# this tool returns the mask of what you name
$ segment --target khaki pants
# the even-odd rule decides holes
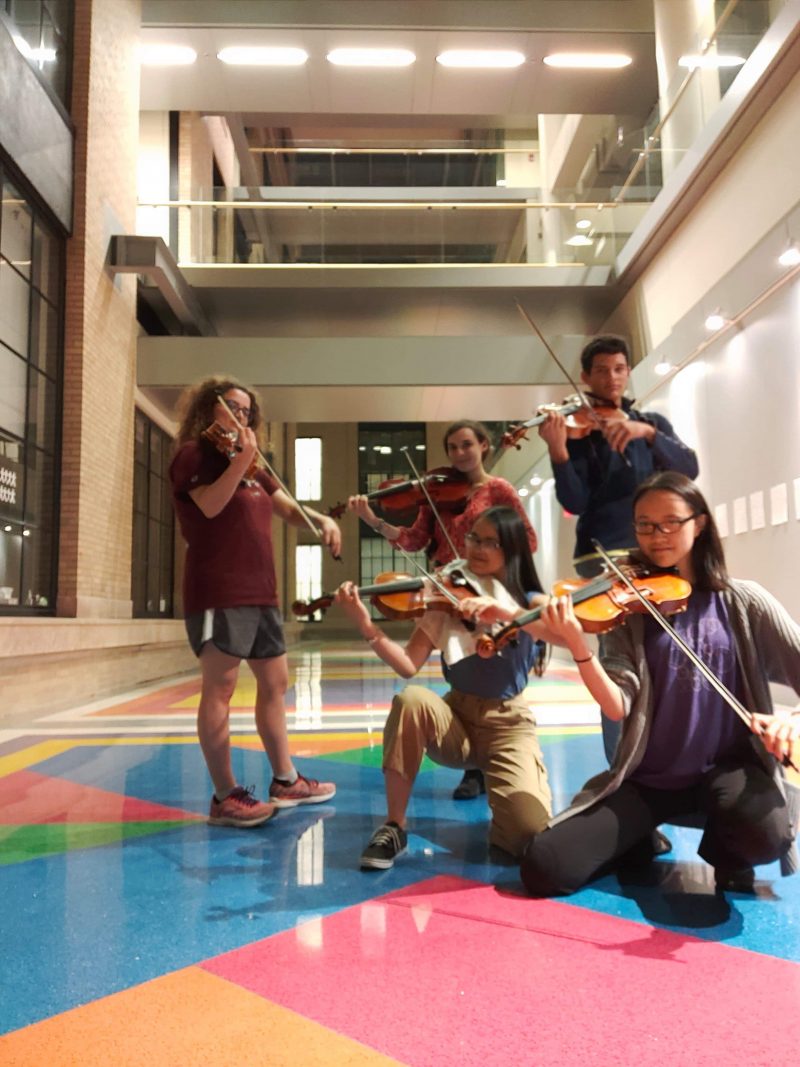
[[[384,730],[383,768],[392,770],[411,780],[415,779],[425,753],[438,764],[455,768],[479,768],[484,772],[491,815],[490,842],[515,856],[520,855],[529,838],[546,828],[551,810],[551,796],[541,750],[536,736],[534,716],[521,695],[507,700],[483,698],[452,691],[443,698],[425,687],[411,685],[395,696]]]

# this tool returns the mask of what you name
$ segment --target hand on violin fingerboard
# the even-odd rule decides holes
[[[540,426],[538,430],[539,435],[546,444],[548,448],[552,462],[557,463],[567,462],[569,458],[567,447],[568,436],[565,416],[555,412],[549,412],[546,419]]]
[[[369,525],[373,526],[377,523],[378,519],[375,513],[369,503],[366,495],[353,495],[348,498],[346,507],[348,511],[353,511],[363,521]]]

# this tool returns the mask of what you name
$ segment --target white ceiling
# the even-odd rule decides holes
[[[652,0],[469,0],[269,0],[144,0],[142,42],[188,44],[199,53],[196,64],[182,68],[146,68],[141,81],[142,110],[240,114],[245,126],[281,127],[298,136],[340,137],[344,129],[390,143],[417,134],[465,136],[469,128],[534,130],[540,114],[610,114],[644,120],[657,101]],[[494,319],[497,294],[476,289],[441,299],[425,293],[312,291],[257,294],[211,287],[197,290],[209,314],[227,335],[271,336],[374,335],[376,359],[381,359],[381,338],[418,333],[465,335]],[[445,387],[433,383],[372,389],[326,387],[317,394],[312,417],[351,421],[390,417],[398,420],[520,417],[534,408],[539,387],[542,401],[553,399],[553,384],[546,377],[523,388],[465,380]],[[593,332],[602,323],[612,295],[593,289],[543,293],[541,302],[559,338]],[[241,68],[225,66],[215,56],[224,47],[239,44],[289,45],[305,49],[311,58],[302,68]],[[336,46],[409,47],[418,58],[412,66],[398,71],[334,67],[325,60],[326,53]],[[519,49],[527,63],[508,71],[445,70],[434,58],[446,48]],[[580,72],[549,69],[541,61],[550,51],[616,50],[631,55],[634,63],[621,71]],[[309,412],[309,390],[301,385],[270,390],[273,419]],[[531,337],[506,290],[506,322],[496,333]],[[163,404],[173,393],[162,385],[150,394]],[[492,353],[494,333],[487,327],[485,352]],[[494,216],[489,224],[508,226],[508,220]]]

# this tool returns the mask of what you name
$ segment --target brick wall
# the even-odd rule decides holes
[[[141,0],[77,0],[75,7],[75,52],[72,111],[75,128],[75,231],[68,243],[65,336],[65,373],[58,615],[130,617],[133,430],[136,342],[135,277],[113,278],[105,268],[109,240],[114,234],[135,232],[139,83],[137,52]]]

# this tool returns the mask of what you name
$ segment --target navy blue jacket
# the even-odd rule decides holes
[[[632,498],[638,486],[655,471],[675,470],[695,480],[699,470],[696,454],[677,437],[669,421],[657,413],[641,413],[632,408],[632,401],[623,399],[622,406],[632,420],[646,422],[654,426],[657,432],[652,446],[640,437],[631,441],[622,455],[611,450],[601,432],[595,430],[582,439],[567,439],[570,461],[553,465],[557,500],[568,512],[578,516],[574,558],[593,553],[592,538],[597,538],[606,549],[628,549],[636,546],[633,524]]]

